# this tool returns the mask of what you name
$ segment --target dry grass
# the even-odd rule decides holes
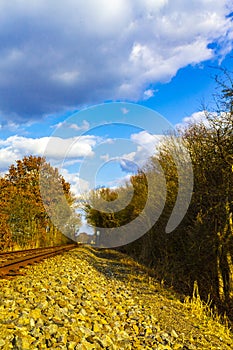
[[[170,334],[173,330],[178,336],[176,343],[172,348],[181,349],[233,349],[233,335],[228,326],[227,319],[220,316],[210,308],[211,301],[204,303],[199,296],[197,284],[195,282],[193,294],[191,298],[186,297],[183,302],[180,300],[179,295],[170,288],[165,288],[163,284],[151,276],[150,270],[136,262],[131,258],[124,254],[111,250],[96,250],[92,248],[85,248],[87,259],[94,267],[103,273],[116,279],[122,280],[133,292],[135,300],[144,306],[145,312],[151,314],[157,318],[158,329],[162,329]]]

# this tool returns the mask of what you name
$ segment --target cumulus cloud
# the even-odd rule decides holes
[[[206,125],[208,125],[209,124],[207,118],[206,119],[207,111],[197,111],[199,112],[195,112],[190,116],[188,116],[182,119],[181,123],[176,124],[176,126],[179,130],[180,129],[187,127],[192,124],[196,124],[203,123]]]
[[[77,123],[70,123],[66,121],[62,122],[59,122],[59,123],[52,126],[52,128],[61,128],[61,130],[66,129],[72,129],[78,131],[87,131],[90,127],[90,123],[85,120],[83,120],[81,125],[75,124]]]
[[[148,154],[152,155],[156,150],[156,148],[161,140],[164,136],[162,135],[153,135],[145,131],[140,131],[142,132],[136,133],[131,135],[131,139],[132,141],[137,143],[147,150]]]
[[[94,136],[83,136],[66,139],[64,139],[57,137],[45,137],[34,139],[15,135],[10,137],[5,140],[0,140],[0,171],[8,170],[6,169],[17,160],[29,155],[43,156],[47,157],[45,158],[52,163],[56,162],[58,163],[64,160],[65,163],[69,165],[68,163],[72,164],[75,161],[83,157],[89,157],[94,155],[93,149],[98,139]]]
[[[144,91],[144,99],[146,100],[154,96],[154,93],[157,91],[153,89],[148,89]]]
[[[232,39],[233,33],[231,19],[226,16],[233,8],[231,0],[199,0],[195,1],[179,0],[120,0],[116,1],[102,0],[68,0],[64,2],[38,0],[40,1],[13,0],[0,2],[0,113],[19,122],[69,108],[70,109],[108,100],[127,99],[133,101],[151,97],[153,91],[149,88],[152,83],[169,81],[179,69],[190,64],[196,64],[217,56],[226,55],[232,48]],[[210,46],[214,41],[216,45]]]
[[[84,194],[82,193],[88,192],[90,189],[88,181],[85,180],[79,177],[79,173],[72,173],[67,170],[68,169],[62,168],[60,172],[66,180],[67,181],[69,182],[71,186],[71,190],[74,195],[78,197],[79,196]]]
[[[143,167],[151,156],[156,153],[156,150],[164,136],[162,135],[152,135],[145,131],[140,131],[142,132],[132,134],[130,138],[132,142],[136,144],[136,150],[132,152],[123,155],[122,159],[120,163],[122,170],[126,172],[133,172],[131,173],[137,172],[137,170]]]

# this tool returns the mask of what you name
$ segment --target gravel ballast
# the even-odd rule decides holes
[[[89,248],[77,248],[72,251],[51,258],[21,271],[26,274],[10,280],[0,280],[0,349],[6,350],[11,349],[71,349],[89,350],[94,349],[191,349],[231,349],[233,345],[231,334],[226,331],[223,326],[214,321],[210,321],[202,315],[195,314],[189,305],[183,304],[170,292],[166,291],[137,264],[122,254],[112,251],[108,253],[99,251]]]

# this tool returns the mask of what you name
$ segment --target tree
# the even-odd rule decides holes
[[[74,233],[74,224],[80,224],[80,219],[72,206],[74,202],[74,198],[70,191],[70,186],[58,172],[58,170],[51,167],[44,158],[40,157],[28,156],[10,166],[9,170],[4,179],[1,179],[1,187],[5,189],[1,191],[1,196],[0,200],[1,206],[1,214],[4,215],[4,225],[12,241],[21,247],[28,246],[44,246],[58,244],[68,241],[67,237],[73,237]],[[69,208],[69,216],[65,223],[65,227],[59,227],[58,223],[52,213],[56,212],[56,206],[60,206],[60,214],[63,207],[63,203],[66,213]],[[42,184],[45,184],[46,196],[42,196]],[[60,189],[59,196],[55,190],[55,185]],[[64,231],[66,236],[62,235]]]
[[[8,221],[9,219],[9,200],[11,191],[10,189],[11,187],[9,183],[6,179],[2,178],[0,178],[0,250],[9,249],[12,247],[12,237]]]

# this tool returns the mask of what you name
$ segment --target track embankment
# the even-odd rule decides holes
[[[24,350],[39,349],[78,349],[82,350],[101,349],[184,349],[233,349],[233,339],[230,332],[219,323],[210,317],[198,301],[181,303],[173,292],[162,287],[154,278],[150,277],[145,268],[136,263],[126,256],[117,252],[108,250],[96,250],[86,247],[72,250],[61,255],[54,256],[24,270],[25,276],[18,276],[11,280],[0,280],[0,348],[5,350],[14,349]]]

